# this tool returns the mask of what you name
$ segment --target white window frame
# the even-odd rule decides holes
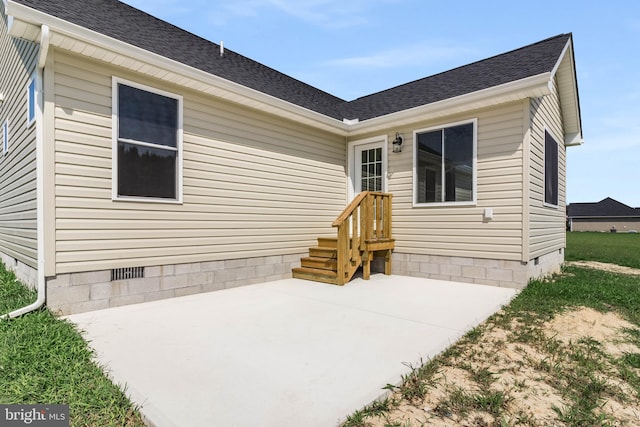
[[[26,88],[27,94],[27,126],[30,127],[35,123],[37,114],[37,109],[38,107],[37,102],[38,90],[37,75],[38,74],[34,73],[29,80]],[[33,85],[33,95],[31,90]],[[32,104],[33,106],[33,111],[32,108]]]
[[[413,144],[412,148],[413,164],[413,207],[421,208],[428,207],[455,206],[475,206],[477,203],[477,149],[478,119],[476,118],[466,120],[442,124],[443,125],[432,126],[427,128],[419,129],[413,131]],[[418,172],[417,174],[418,160],[417,152],[418,144],[418,134],[444,129],[461,125],[469,124],[473,123],[473,143],[472,164],[473,168],[472,175],[472,200],[468,201],[418,203]],[[443,176],[443,186],[445,181]],[[444,169],[442,173],[444,174]]]
[[[543,154],[543,206],[549,208],[555,209],[559,209],[560,201],[560,195],[559,191],[560,183],[560,157],[559,153],[560,145],[558,140],[547,126],[545,126],[542,140]],[[557,168],[556,187],[557,204],[548,203],[546,200],[547,198],[547,185],[546,149],[546,134],[548,133],[556,144],[557,156]]]
[[[183,97],[179,95],[142,84],[113,76],[112,79],[112,201],[178,204],[183,204]],[[121,141],[155,148],[157,145],[144,142],[118,138],[119,122],[118,99],[118,87],[119,83],[125,85],[163,96],[178,100],[177,141],[177,146],[175,150],[177,154],[176,182],[177,188],[177,199],[172,199],[152,197],[128,196],[122,196],[118,195],[118,142]],[[173,149],[173,147],[161,146],[162,149]]]
[[[8,119],[3,123],[2,128],[2,148],[3,156],[7,154],[9,150],[9,121]]]

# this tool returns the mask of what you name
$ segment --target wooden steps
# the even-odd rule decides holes
[[[309,256],[301,259],[301,267],[292,269],[292,276],[295,278],[310,280],[333,284],[338,284],[337,275],[337,238],[318,237],[318,246],[309,248]]]
[[[356,196],[332,224],[337,230],[337,237],[317,237],[318,246],[309,247],[309,256],[301,258],[301,267],[292,269],[292,276],[296,278],[334,284],[341,286],[349,282],[359,268],[362,267],[362,279],[370,280],[371,266],[374,256],[384,253],[385,263],[384,271],[387,275],[391,274],[391,254],[396,245],[391,233],[392,221],[391,223],[392,195],[387,193],[365,191]]]

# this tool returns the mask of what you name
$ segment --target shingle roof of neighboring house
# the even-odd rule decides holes
[[[572,218],[618,217],[640,217],[640,208],[634,208],[608,197],[596,203],[572,203],[567,206],[567,215]]]
[[[562,34],[522,48],[370,95],[348,102],[227,49],[224,56],[220,56],[220,46],[116,0],[14,0],[24,5],[124,42],[278,98],[340,120],[344,118],[364,120],[458,96],[552,71],[572,34]]]

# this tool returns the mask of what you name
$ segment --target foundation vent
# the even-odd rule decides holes
[[[144,267],[129,267],[127,268],[119,268],[111,270],[111,281],[124,280],[128,279],[143,278],[144,276]]]

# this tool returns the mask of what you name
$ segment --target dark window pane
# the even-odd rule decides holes
[[[381,162],[382,160],[382,150],[381,148],[377,148],[375,151],[375,161],[377,162]]]
[[[363,164],[367,163],[367,152],[365,149],[361,154],[361,163]]]
[[[544,170],[545,186],[545,202],[552,205],[558,205],[558,144],[550,134],[545,131],[545,166]]]
[[[134,196],[176,199],[177,151],[160,149],[119,142],[118,147],[118,196]]]
[[[438,202],[442,202],[442,142],[443,134],[442,130],[428,132],[417,135],[418,142],[416,155],[418,159],[417,164],[418,185],[417,192],[417,203]]]
[[[445,184],[446,188],[445,197],[445,201],[469,201],[473,200],[473,123],[467,124],[444,129],[444,147],[445,156],[444,160],[445,176]]]
[[[128,86],[120,84],[118,90],[119,138],[132,140],[168,146],[177,148],[178,100]]]
[[[416,203],[473,201],[473,153],[474,127],[473,123],[465,124],[423,133],[417,135],[417,165],[416,170],[417,176]]]

